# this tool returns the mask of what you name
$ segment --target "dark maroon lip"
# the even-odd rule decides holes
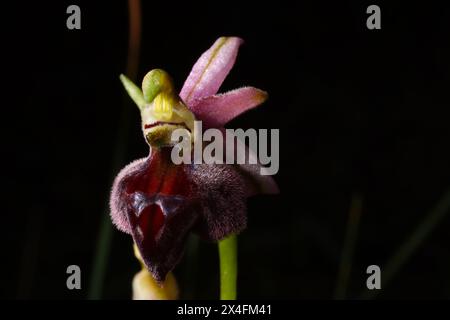
[[[162,121],[158,121],[151,124],[145,124],[144,129],[149,129],[157,126],[164,125],[175,125],[182,126],[188,130],[190,131],[188,127],[187,127],[185,123],[167,122]]]

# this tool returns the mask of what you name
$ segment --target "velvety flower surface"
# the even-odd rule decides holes
[[[157,281],[163,281],[167,273],[174,268],[182,254],[186,238],[190,231],[196,232],[206,239],[217,241],[229,235],[241,232],[246,226],[246,197],[258,193],[277,193],[278,189],[271,177],[259,175],[259,165],[174,164],[171,159],[170,133],[177,128],[187,128],[192,134],[193,120],[202,120],[205,128],[215,127],[221,129],[229,121],[243,112],[255,107],[264,101],[268,95],[263,91],[252,87],[245,87],[221,94],[216,94],[222,83],[234,64],[242,40],[235,37],[221,37],[196,62],[179,95],[173,92],[170,78],[163,70],[154,70],[148,73],[143,81],[142,91],[127,79],[121,77],[126,89],[141,111],[142,127],[145,138],[150,147],[149,157],[137,160],[127,166],[119,173],[114,182],[110,199],[111,217],[118,229],[132,235],[145,265]]]

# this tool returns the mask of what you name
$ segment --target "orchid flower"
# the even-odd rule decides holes
[[[144,265],[158,283],[162,283],[181,258],[186,238],[191,231],[208,240],[218,241],[241,232],[246,226],[246,198],[257,193],[278,193],[278,188],[270,176],[260,176],[258,165],[194,164],[173,164],[170,156],[173,145],[171,135],[174,130],[180,128],[187,129],[193,137],[194,120],[202,120],[204,128],[223,128],[225,124],[242,113],[259,105],[267,99],[267,92],[251,87],[244,87],[221,94],[216,93],[233,66],[242,40],[236,37],[221,37],[196,62],[179,94],[175,93],[171,78],[165,71],[158,69],[151,70],[143,79],[142,90],[122,74],[121,79],[126,90],[140,110],[144,137],[150,148],[149,155],[126,166],[117,176],[113,184],[110,201],[111,217],[113,222],[118,229],[131,235]]]

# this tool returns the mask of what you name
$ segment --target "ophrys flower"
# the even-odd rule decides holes
[[[238,50],[242,40],[235,37],[222,37],[217,40],[212,47],[201,56],[194,66],[179,95],[175,92],[172,80],[165,71],[158,69],[150,71],[143,79],[142,90],[124,76],[121,79],[127,91],[140,110],[144,137],[150,148],[150,156],[132,162],[119,173],[114,182],[110,202],[112,220],[118,229],[132,235],[145,265],[157,281],[163,281],[167,273],[174,268],[182,254],[186,237],[190,231],[198,232],[204,238],[215,241],[240,232],[246,227],[246,197],[258,193],[275,193],[279,189],[269,176],[259,176],[259,165],[177,164],[172,163],[170,155],[173,144],[171,136],[175,129],[184,128],[190,131],[192,142],[195,138],[193,127],[195,120],[201,120],[206,128],[214,127],[221,128],[229,121],[243,112],[260,104],[268,97],[264,91],[251,87],[245,87],[216,95],[217,91],[234,64]]]

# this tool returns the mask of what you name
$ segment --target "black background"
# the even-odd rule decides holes
[[[142,1],[143,26],[138,79],[151,69],[159,67],[169,71],[179,89],[195,61],[221,35],[237,35],[245,40],[234,68],[222,87],[221,92],[244,85],[253,85],[269,92],[270,98],[264,105],[243,115],[228,125],[234,128],[280,128],[280,172],[275,177],[282,191],[279,196],[253,198],[249,200],[249,228],[239,237],[239,298],[332,298],[336,280],[352,194],[360,193],[364,200],[348,296],[355,299],[365,290],[366,266],[373,264],[384,266],[399,245],[407,239],[449,187],[450,176],[449,75],[449,11],[435,3],[381,3],[382,30],[366,29],[366,8],[373,2],[309,1],[254,3],[237,2],[179,3],[168,1]],[[112,180],[120,167],[147,154],[148,150],[141,135],[138,109],[122,102],[125,95],[117,76],[125,71],[128,41],[127,2],[62,1],[57,3],[30,2],[2,5],[3,98],[2,103],[2,264],[1,295],[8,298],[34,298],[85,299],[87,295],[100,222],[104,214]],[[381,299],[410,298],[450,298],[449,219],[448,215],[421,245],[380,295]],[[175,271],[184,298],[218,299],[218,261],[215,245],[201,242],[197,259],[188,264],[185,258]],[[131,279],[140,267],[133,257],[130,237],[114,230],[102,297],[128,299],[131,293]],[[66,266],[78,264],[82,271],[82,291],[69,291],[66,287]],[[71,4],[81,5],[82,30],[66,29],[66,7]],[[115,150],[122,150],[119,167],[114,166]]]

